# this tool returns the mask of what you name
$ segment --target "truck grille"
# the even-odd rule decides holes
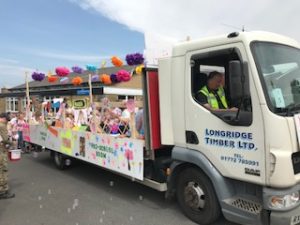
[[[231,202],[232,207],[233,206],[235,206],[235,207],[251,213],[258,214],[261,212],[262,208],[262,206],[258,203],[257,203],[243,199],[239,198],[235,199]]]

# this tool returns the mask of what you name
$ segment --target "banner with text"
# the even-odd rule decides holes
[[[43,125],[30,125],[29,129],[30,137],[27,138],[32,143],[40,145],[50,149],[94,164],[129,176],[143,181],[143,154],[144,140],[141,140],[129,138],[121,138],[115,137],[105,134],[94,134],[90,132],[76,131],[69,129],[65,129],[52,127],[48,127]]]

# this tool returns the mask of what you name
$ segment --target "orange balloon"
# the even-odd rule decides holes
[[[105,74],[102,74],[100,77],[100,81],[107,85],[113,84],[112,83],[112,82],[109,75]]]
[[[119,58],[115,56],[114,55],[111,59],[112,64],[117,67],[121,67],[123,64],[122,60]]]
[[[48,78],[48,82],[51,83],[55,82],[59,79],[58,78],[57,76],[49,76]]]
[[[78,77],[74,77],[72,80],[72,84],[75,86],[79,86],[83,81],[81,77],[77,76]]]

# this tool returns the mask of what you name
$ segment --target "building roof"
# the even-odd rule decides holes
[[[65,83],[61,83],[59,78],[56,82],[51,83],[49,82],[48,81],[46,77],[43,81],[30,81],[29,84],[29,88],[33,90],[34,89],[39,89],[50,88],[48,87],[54,88],[58,86],[63,87],[69,86],[73,86],[72,82],[72,78],[79,76],[83,79],[83,83],[79,86],[88,86],[88,80],[89,74],[93,74],[91,73],[93,72],[85,71],[81,74],[71,73],[67,76],[69,77],[69,81]],[[98,69],[96,74],[107,74],[109,75],[117,72],[121,69],[123,69],[129,71],[133,70],[136,66],[124,66],[120,67],[110,67]],[[19,85],[9,89],[7,89],[11,92],[25,90],[26,88],[26,83]],[[94,82],[99,84],[101,82]]]

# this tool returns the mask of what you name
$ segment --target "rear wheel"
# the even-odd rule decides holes
[[[210,180],[204,173],[199,170],[195,168],[188,168],[179,174],[176,193],[179,204],[182,210],[187,217],[196,222],[203,225],[207,225],[211,224],[216,221],[219,217],[221,213],[219,203],[212,184]]]
[[[49,151],[51,159],[55,160],[54,159],[55,153],[56,152],[46,148],[46,151]]]
[[[54,162],[57,168],[63,170],[67,168],[67,167],[71,165],[71,160],[69,158],[62,154],[58,152],[54,152],[54,158],[53,156]]]

